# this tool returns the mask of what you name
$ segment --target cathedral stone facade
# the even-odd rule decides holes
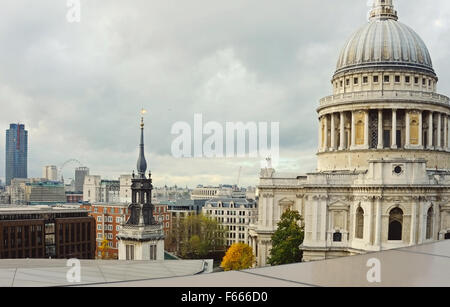
[[[339,57],[336,71],[332,79],[333,95],[320,100],[318,109],[319,129],[318,167],[316,172],[304,175],[291,175],[279,174],[270,166],[261,170],[259,189],[259,210],[257,223],[250,227],[249,241],[256,255],[258,266],[265,266],[271,249],[271,237],[283,211],[290,209],[297,210],[302,214],[305,237],[302,247],[305,262],[396,248],[436,241],[450,238],[450,162],[449,131],[450,99],[435,92],[438,79],[433,68],[430,55],[422,39],[409,27],[399,22],[392,0],[376,0],[370,15],[370,20],[347,41]]]

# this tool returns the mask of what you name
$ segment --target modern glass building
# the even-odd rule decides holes
[[[28,132],[23,124],[10,124],[10,129],[6,130],[6,162],[5,169],[6,185],[10,185],[12,179],[17,178],[27,178],[27,164],[28,142]]]

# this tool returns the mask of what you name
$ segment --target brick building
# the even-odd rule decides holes
[[[105,257],[109,259],[118,259],[118,243],[117,236],[121,226],[129,218],[128,205],[130,204],[120,203],[115,204],[111,203],[96,203],[92,204],[82,204],[80,207],[87,210],[91,216],[96,220],[96,249],[95,254],[97,258],[102,257],[100,248],[104,239],[108,240],[108,249],[105,254]],[[154,205],[154,209],[153,214],[156,221],[163,223],[164,233],[168,236],[171,225],[171,219],[167,205]]]
[[[83,193],[79,192],[71,192],[67,191],[65,192],[66,198],[66,202],[69,203],[81,203],[83,200]]]
[[[94,259],[95,241],[95,220],[89,216],[86,210],[71,208],[40,206],[35,206],[31,207],[0,207],[0,259],[29,258],[65,258]]]

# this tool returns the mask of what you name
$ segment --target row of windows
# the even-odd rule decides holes
[[[403,237],[403,211],[399,208],[395,208],[390,211],[389,215],[388,234],[388,240],[393,241],[401,241]],[[355,237],[358,239],[364,239],[364,211],[360,206],[356,212],[356,218]],[[432,207],[430,207],[427,213],[426,236],[427,240],[431,239],[433,235],[433,223],[434,211]],[[333,241],[337,242],[341,242],[343,236],[337,231],[333,236]]]
[[[427,86],[427,82],[429,87],[431,87],[433,83],[434,82],[430,79],[416,77],[412,77],[407,75],[408,76],[404,76],[404,82],[407,84],[411,84],[412,81],[415,85],[417,85],[422,84],[423,86]],[[384,75],[383,78],[383,82],[386,83],[391,83],[391,79],[392,80],[390,75]],[[393,79],[395,83],[401,83],[401,79],[402,79],[400,75],[394,75]],[[372,77],[373,83],[379,83],[380,79],[380,76],[376,75]],[[353,85],[359,85],[360,81],[360,77],[354,77],[353,80]],[[363,78],[362,76],[362,84],[368,84],[369,82],[369,78],[368,76],[364,76]],[[335,83],[335,87],[338,88],[338,83],[342,89],[343,85],[343,80],[339,80],[341,81]],[[350,86],[351,79],[347,78],[345,81],[345,86]]]

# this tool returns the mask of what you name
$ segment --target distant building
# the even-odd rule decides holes
[[[132,176],[130,175],[121,175],[119,178],[120,189],[119,194],[119,201],[122,203],[131,203],[131,182]]]
[[[75,187],[74,191],[77,192],[83,192],[83,186],[85,181],[85,177],[89,175],[89,168],[85,167],[79,167],[75,169]]]
[[[12,205],[26,205],[26,197],[25,188],[26,184],[32,181],[34,179],[19,178],[15,178],[13,179],[12,179],[10,184],[7,188],[8,191],[10,196],[10,200]]]
[[[53,181],[58,181],[57,167],[53,165],[49,166],[44,166],[43,169],[43,173],[42,178],[45,178],[46,180]]]
[[[65,192],[66,198],[66,202],[69,203],[81,203],[83,200],[83,194],[79,192],[75,192],[67,191]]]
[[[83,191],[83,201],[91,203],[120,203],[120,180],[101,180],[100,176],[89,175],[85,177],[85,181]]]
[[[90,216],[94,217],[96,222],[96,251],[95,253],[97,258],[101,258],[101,250],[100,248],[104,239],[108,240],[108,249],[105,255],[107,259],[118,259],[118,244],[117,235],[122,225],[127,221],[130,216],[128,209],[128,204],[122,203],[95,203],[93,204],[82,204],[80,207],[87,210]],[[163,224],[163,229],[166,236],[169,232],[171,227],[171,217],[167,205],[155,205],[153,216],[155,220]]]
[[[25,201],[27,205],[42,205],[61,204],[66,203],[66,197],[65,193],[64,184],[59,182],[51,181],[42,181],[40,182],[30,182],[25,184]]]
[[[6,157],[5,161],[6,163],[5,167],[6,173],[6,185],[10,185],[12,179],[17,178],[27,178],[27,162],[28,140],[28,132],[23,124],[10,124],[10,129],[6,130]]]
[[[24,207],[0,207],[0,259],[29,258],[67,258],[90,259],[94,259],[95,241],[95,222],[93,218],[89,216],[86,210],[70,208],[42,206]]]
[[[206,201],[205,205],[202,210],[203,214],[216,220],[223,225],[227,227],[228,230],[227,235],[226,245],[230,246],[235,243],[248,243],[249,224],[256,222],[258,212],[256,202],[253,200],[248,200],[244,198],[219,198]]]

